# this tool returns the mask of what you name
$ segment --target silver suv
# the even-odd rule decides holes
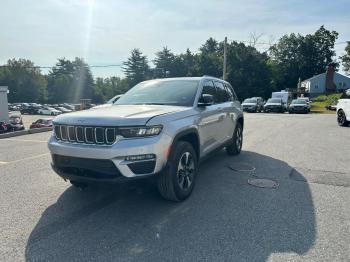
[[[159,79],[142,82],[131,89],[112,106],[103,108],[93,109],[61,115],[54,119],[54,132],[49,141],[49,148],[52,155],[52,166],[55,172],[63,178],[70,181],[74,186],[81,187],[94,182],[116,182],[125,180],[155,176],[159,191],[166,200],[181,201],[188,197],[192,192],[198,170],[198,161],[216,149],[226,147],[227,154],[234,155],[239,154],[242,148],[244,119],[240,103],[231,85],[227,82],[213,77],[204,76],[198,77]]]

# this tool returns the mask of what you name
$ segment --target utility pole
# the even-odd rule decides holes
[[[226,74],[227,58],[227,37],[225,37],[224,44],[224,51],[223,66],[223,80],[226,80]]]

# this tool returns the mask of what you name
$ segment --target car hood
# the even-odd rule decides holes
[[[115,105],[108,107],[104,107],[92,109],[70,113],[58,116],[53,120],[54,124],[81,125],[104,126],[133,126],[144,125],[152,118],[157,116],[181,111],[188,110],[188,107],[173,106],[157,105]]]
[[[266,103],[265,106],[281,106],[281,104],[279,103]]]
[[[242,103],[242,106],[255,106],[258,104],[254,103]]]
[[[305,104],[291,104],[288,106],[293,107],[306,107],[309,105]]]

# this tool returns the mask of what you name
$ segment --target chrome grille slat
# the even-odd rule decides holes
[[[54,125],[54,135],[58,141],[62,141],[68,143],[77,143],[90,144],[107,145],[111,145],[115,143],[116,139],[117,132],[117,128],[113,127],[99,127],[85,126],[63,125]]]
[[[95,139],[96,143],[99,144],[103,144],[105,142],[104,135],[104,128],[100,127],[96,127],[94,131]],[[103,137],[99,137],[99,132],[102,136]]]
[[[68,140],[67,127],[68,126],[62,125],[60,127],[61,136],[61,140],[63,141],[67,141]]]
[[[83,127],[80,126],[76,126],[78,127],[75,127],[76,139],[78,143],[83,143],[85,142],[84,137],[84,131]],[[80,135],[81,133],[81,137]]]
[[[105,129],[105,133],[106,143],[108,144],[112,144],[114,143],[116,139],[116,135],[115,128],[107,128]],[[114,137],[113,138],[111,141],[110,136]],[[113,133],[110,133],[111,132]]]
[[[67,129],[68,136],[68,140],[71,142],[75,142],[76,140],[75,134],[75,130],[74,126],[68,126]]]
[[[93,144],[95,143],[94,139],[93,128],[91,127],[84,127],[85,142],[89,144]]]

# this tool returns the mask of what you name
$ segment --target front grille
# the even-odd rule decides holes
[[[102,127],[80,126],[56,125],[54,127],[54,131],[56,139],[60,141],[76,143],[94,144],[109,145],[113,144],[116,140],[116,128],[112,127]]]

